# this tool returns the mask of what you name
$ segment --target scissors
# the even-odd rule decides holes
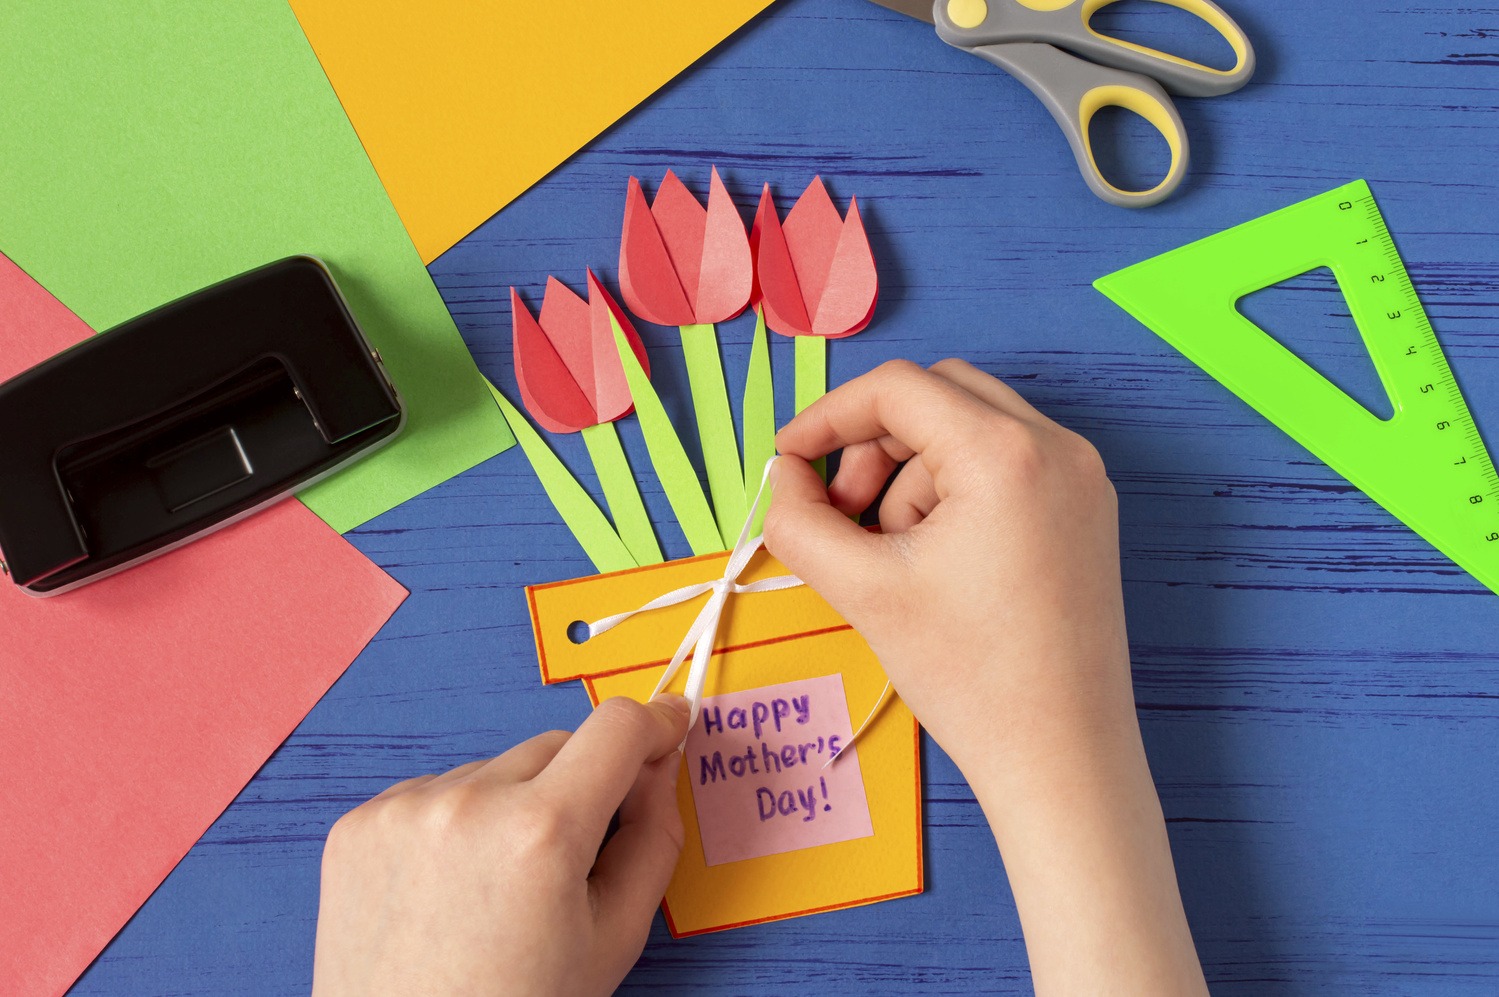
[[[1114,0],[874,0],[877,4],[934,25],[941,40],[1004,69],[1031,90],[1049,110],[1068,139],[1086,184],[1105,202],[1126,207],[1144,207],[1161,202],[1179,187],[1188,166],[1188,138],[1168,92],[1188,96],[1220,96],[1242,88],[1254,73],[1254,49],[1240,27],[1210,0],[1152,0],[1185,11],[1204,21],[1230,44],[1237,60],[1231,69],[1219,70],[1161,51],[1098,33],[1089,23],[1096,13]],[[1089,125],[1099,109],[1119,106],[1142,117],[1165,138],[1172,158],[1165,178],[1150,190],[1130,191],[1114,186],[1101,172],[1090,144]]]

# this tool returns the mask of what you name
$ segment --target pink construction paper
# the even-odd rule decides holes
[[[782,335],[840,338],[862,331],[871,321],[878,297],[878,279],[873,255],[856,201],[852,201],[846,218],[840,216],[819,177],[815,178],[781,223],[768,185],[764,188],[750,237],[755,264],[754,299],[764,307],[768,327]]]
[[[851,739],[851,728],[841,676],[837,674],[705,698],[699,720],[688,736],[684,753],[706,862],[710,866],[870,836],[874,832],[855,747],[848,747],[836,763],[824,767],[829,758]]]
[[[553,433],[570,433],[627,416],[633,409],[633,402],[614,340],[610,316],[615,319],[648,377],[651,367],[641,339],[626,314],[589,269],[587,276],[589,298],[587,302],[554,277],[549,277],[539,319],[533,317],[514,287],[511,292],[514,364],[522,398],[528,412],[544,428]]]
[[[620,287],[630,308],[648,321],[663,325],[711,324],[735,318],[748,306],[754,281],[753,258],[742,219],[715,167],[711,172],[708,204],[705,208],[672,171],[668,170],[652,204],[648,206],[638,180],[632,177],[628,188],[620,258]]]
[[[0,990],[21,997],[49,997],[63,993],[148,897],[392,614],[407,593],[299,502],[291,500],[183,548],[74,592],[39,601],[0,579],[0,863]],[[90,328],[0,255],[0,381],[89,336]]]

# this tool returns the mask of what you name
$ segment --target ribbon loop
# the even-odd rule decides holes
[[[709,595],[663,672],[652,694],[652,698],[662,693],[671,683],[684,663],[690,659],[684,694],[690,705],[689,732],[695,725],[700,713],[710,663],[724,610],[730,596],[789,589],[805,585],[799,577],[787,574],[741,584],[739,577],[763,546],[763,536],[749,537],[750,530],[766,497],[770,469],[777,457],[766,463],[758,491],[720,578],[682,587],[652,599],[636,609],[616,614],[588,624],[589,639],[605,633],[636,615],[683,604],[705,594]],[[888,682],[874,708],[844,746],[844,751],[864,732],[888,698],[890,687]],[[824,767],[842,754],[842,750],[828,759]]]

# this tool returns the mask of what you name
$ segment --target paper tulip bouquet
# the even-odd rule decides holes
[[[850,723],[883,701],[888,682],[867,645],[828,605],[759,548],[763,472],[774,451],[776,420],[767,328],[794,340],[797,410],[826,391],[826,342],[864,330],[873,316],[878,287],[875,263],[855,201],[842,214],[816,178],[782,220],[767,184],[750,231],[715,169],[705,205],[670,171],[650,202],[638,180],[630,179],[625,202],[618,273],[621,296],[632,314],[656,325],[678,326],[708,486],[707,493],[651,381],[647,353],[630,317],[591,269],[585,273],[586,298],[551,277],[537,313],[511,289],[515,378],[523,408],[547,433],[581,434],[609,510],[606,516],[517,407],[495,388],[494,395],[552,502],[601,575],[527,587],[542,676],[547,684],[581,679],[594,702],[618,694],[644,699],[665,688],[684,692],[694,706],[678,793],[688,840],[663,906],[671,932],[678,937],[920,893],[922,885],[918,730],[908,710],[893,700],[865,730]],[[655,473],[694,556],[666,563],[614,424],[634,414]],[[738,434],[732,418],[716,326],[752,308],[755,317]]]

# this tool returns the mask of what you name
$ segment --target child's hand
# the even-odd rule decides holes
[[[314,983],[314,995],[433,994],[602,995],[612,993],[642,951],[651,921],[675,867],[684,836],[674,790],[687,722],[686,701],[671,695],[645,707],[629,699],[606,700],[574,734],[556,731],[540,735],[495,758],[397,784],[338,820],[329,836],[324,855]],[[617,809],[620,827],[601,852],[600,846]]]
[[[1115,494],[1094,447],[1037,412],[1013,390],[962,361],[947,360],[926,371],[911,363],[892,362],[833,391],[798,416],[776,438],[781,454],[765,531],[768,549],[828,600],[869,641],[903,699],[972,781],[1024,750],[1073,750],[1076,739],[1135,727],[1120,578]],[[848,520],[871,504],[900,462],[905,462],[879,509],[882,534],[869,534]],[[841,469],[826,491],[806,461],[843,449]]]
[[[1206,991],[1178,894],[1165,828],[1135,719],[1121,590],[1115,494],[1092,445],[1043,416],[1007,386],[960,361],[948,360],[927,371],[909,363],[890,363],[827,394],[781,430],[765,536],[770,551],[828,600],[869,641],[902,698],[968,777],[996,835],[1023,925],[1037,994],[1200,994]],[[879,510],[882,534],[867,533],[847,518],[866,509],[902,462]],[[826,490],[807,462],[843,448],[840,472]]]

